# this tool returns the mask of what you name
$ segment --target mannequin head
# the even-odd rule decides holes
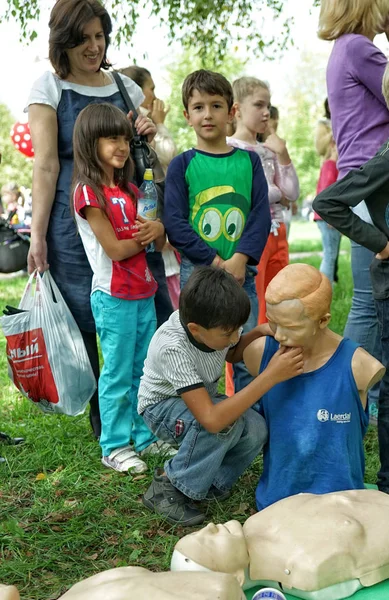
[[[223,524],[218,524],[210,523],[202,529],[196,532],[190,534],[179,540],[175,548],[179,553],[191,561],[191,569],[196,570],[201,565],[207,569],[220,572],[234,574],[242,585],[244,580],[244,571],[247,567],[249,563],[249,558],[244,537],[242,526],[238,521],[233,520]],[[187,567],[183,562],[182,567],[177,562],[177,568]]]
[[[326,328],[330,319],[330,307],[332,296],[332,287],[327,277],[312,266],[305,264],[296,263],[288,265],[273,278],[267,288],[265,296],[268,321],[275,334],[275,339],[283,345],[290,346],[303,346],[315,336],[317,332]]]

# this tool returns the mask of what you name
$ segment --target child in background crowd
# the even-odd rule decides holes
[[[248,332],[257,325],[258,301],[254,279],[256,268],[266,243],[270,226],[270,216],[267,184],[259,158],[255,153],[228,146],[226,142],[226,128],[233,118],[233,95],[231,85],[223,75],[205,70],[200,70],[191,74],[185,79],[182,90],[185,118],[194,129],[197,137],[196,147],[174,158],[169,166],[166,180],[164,221],[170,242],[182,254],[181,269],[181,288],[185,284],[196,265],[213,265],[224,269],[232,274],[248,293],[251,304],[250,316],[243,329]],[[252,380],[243,364],[235,365],[236,391],[240,390]]]
[[[314,219],[317,224],[321,234],[323,250],[323,256],[320,267],[320,271],[326,275],[332,284],[337,280],[336,269],[341,237],[339,231],[327,223],[316,213],[314,213]],[[338,175],[338,171],[336,163],[338,155],[334,139],[331,136],[325,154],[325,159],[321,167],[316,193],[318,195],[325,189],[337,181]]]
[[[160,221],[146,221],[137,215],[137,203],[138,189],[130,183],[133,173],[133,164],[130,156],[129,147],[132,131],[130,123],[123,111],[111,104],[90,104],[80,112],[75,124],[73,137],[74,157],[73,191],[76,222],[93,274],[91,304],[104,360],[104,364],[99,381],[99,403],[102,426],[100,441],[103,465],[120,472],[131,471],[141,474],[148,466],[138,455],[159,451],[158,442],[136,411],[138,387],[149,343],[156,329],[154,297],[157,286],[146,263],[145,247],[153,241],[157,249],[163,246],[165,239],[164,227]],[[132,437],[135,449],[129,445]]]
[[[233,83],[236,130],[233,137],[227,139],[227,143],[232,146],[256,152],[261,160],[269,187],[269,201],[272,219],[271,231],[259,264],[256,282],[259,304],[259,323],[266,322],[266,310],[264,295],[267,286],[271,279],[289,262],[288,245],[285,225],[283,221],[282,202],[296,201],[299,195],[299,185],[297,175],[288,153],[285,142],[276,134],[274,130],[269,128],[270,133],[263,144],[257,141],[257,135],[265,133],[269,127],[270,107],[270,93],[269,86],[261,80],[251,77],[242,77]]]
[[[268,85],[264,82],[252,77],[242,77],[233,83],[236,131],[232,137],[227,138],[227,143],[231,146],[256,152],[260,158],[268,184],[269,192],[269,201],[272,220],[270,233],[258,267],[258,273],[256,277],[256,287],[259,306],[258,323],[266,323],[266,310],[264,298],[266,288],[271,279],[289,262],[289,258],[286,226],[283,221],[283,203],[288,206],[290,201],[296,201],[299,195],[299,185],[297,175],[286,148],[285,141],[278,137],[274,130],[269,128],[270,106],[270,91]],[[233,392],[233,384],[231,374],[231,367],[227,365],[226,374],[226,391],[230,396]],[[257,135],[264,135],[267,131],[271,131],[264,143],[257,141]]]
[[[120,72],[129,77],[139,85],[145,97],[143,102],[139,109],[140,113],[151,118],[157,129],[157,133],[151,144],[155,149],[165,174],[171,161],[177,154],[177,148],[170,132],[165,125],[165,120],[169,110],[161,99],[157,98],[155,94],[155,85],[151,73],[146,68],[135,65],[120,69]],[[168,241],[162,251],[166,280],[162,271],[162,265],[159,259],[159,254],[149,253],[146,258],[158,282],[158,290],[155,298],[158,326],[167,320],[173,309],[177,310],[180,290],[179,274],[180,270],[180,262],[178,254]],[[172,306],[170,307],[166,295],[166,283]]]

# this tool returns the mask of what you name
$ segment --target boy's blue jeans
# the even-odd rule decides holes
[[[243,333],[247,333],[257,326],[258,320],[258,298],[255,283],[255,277],[257,273],[257,269],[249,265],[246,269],[246,276],[243,288],[246,292],[249,298],[251,308],[249,317],[243,328]],[[248,385],[254,379],[249,373],[243,361],[233,364],[235,391],[236,393]],[[190,260],[183,256],[182,256],[180,268],[180,285],[182,289],[186,283],[195,268],[195,266]]]
[[[379,489],[389,494],[389,260],[380,260],[373,258],[370,269],[372,287],[380,330],[381,336],[382,357],[381,361],[385,367],[386,371],[381,381],[378,405],[378,433],[380,462],[381,464],[377,484]]]
[[[201,500],[205,498],[212,485],[222,491],[228,491],[259,453],[267,440],[267,428],[263,417],[250,408],[230,426],[216,434],[210,433],[199,424],[180,397],[174,397],[159,402],[146,408],[142,416],[153,433],[162,440],[179,447],[177,454],[165,463],[164,468],[171,483],[184,494],[194,500]],[[212,398],[213,403],[218,403],[227,397],[222,395]]]
[[[100,410],[102,426],[100,441],[103,456],[108,456],[112,450],[129,445],[131,438],[138,453],[156,440],[137,411],[137,398],[140,379],[149,344],[156,328],[154,297],[137,300],[127,300],[114,297],[100,291],[95,291],[91,297],[91,305],[101,346],[104,362],[98,384]]]

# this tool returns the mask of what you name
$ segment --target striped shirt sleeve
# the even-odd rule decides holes
[[[173,387],[178,395],[196,388],[204,387],[204,383],[201,378],[192,359],[188,354],[184,353],[178,348],[171,347],[165,349],[162,358],[162,365],[165,377]]]

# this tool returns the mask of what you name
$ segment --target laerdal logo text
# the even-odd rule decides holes
[[[351,412],[341,413],[330,413],[325,409],[320,409],[317,413],[317,419],[321,422],[326,422],[331,421],[329,422],[344,423],[351,423]]]
[[[31,344],[27,345],[26,348],[16,348],[11,350],[10,353],[10,358],[13,359],[20,359],[35,355],[39,353],[39,348],[37,340],[37,338],[33,339]]]

